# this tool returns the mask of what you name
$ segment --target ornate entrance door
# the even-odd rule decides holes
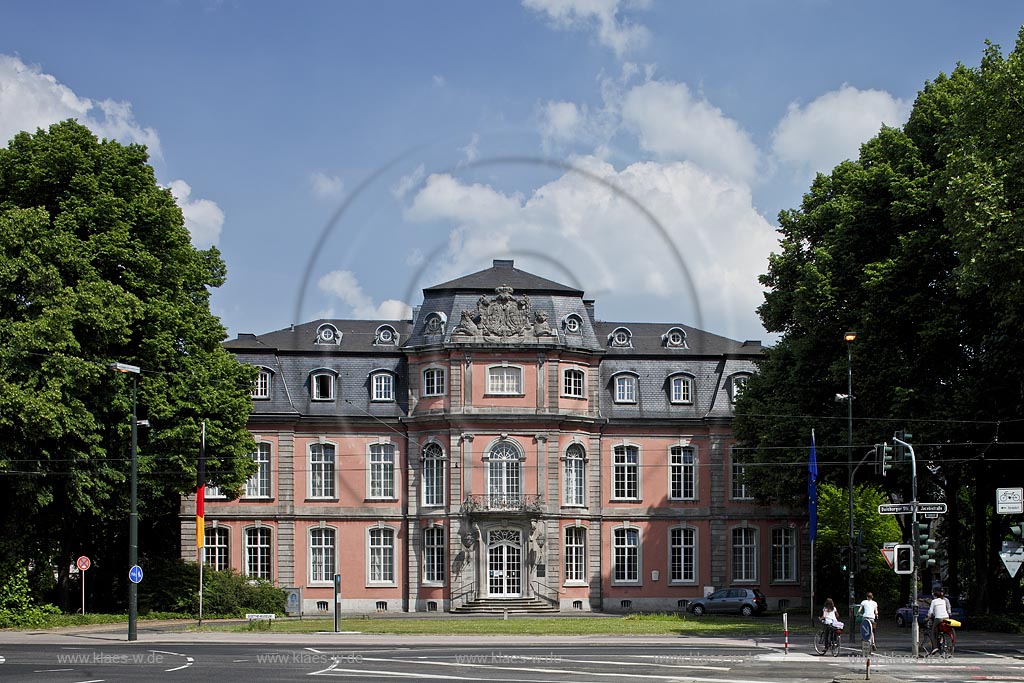
[[[488,592],[490,597],[522,597],[522,533],[518,530],[503,529],[488,532]]]

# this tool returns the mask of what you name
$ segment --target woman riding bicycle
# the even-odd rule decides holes
[[[838,612],[832,599],[828,598],[825,603],[820,619],[823,625],[822,631],[818,636],[815,643],[816,650],[821,654],[832,650],[834,656],[838,655],[841,634],[844,623],[838,620]]]
[[[944,599],[940,591],[936,590],[933,593],[933,599],[930,604],[927,616],[929,620],[931,641],[931,649],[930,654],[936,654],[939,650],[940,627],[942,623],[950,618],[947,603]]]

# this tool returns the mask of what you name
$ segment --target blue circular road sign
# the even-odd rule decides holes
[[[131,582],[136,583],[140,583],[143,577],[143,572],[142,568],[138,565],[133,565],[129,571],[129,578]]]

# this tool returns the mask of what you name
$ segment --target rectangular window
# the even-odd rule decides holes
[[[488,369],[488,389],[487,393],[498,395],[523,395],[522,376],[522,369],[518,367],[504,366],[495,366]]]
[[[270,397],[270,389],[271,375],[269,371],[265,370],[260,370],[253,388],[252,394],[252,398],[257,399],[266,399]]]
[[[742,463],[736,462],[734,459],[731,466],[731,488],[732,498],[738,500],[747,500],[752,498],[748,490],[744,480],[745,474],[745,467]]]
[[[613,533],[613,578],[615,582],[639,583],[639,530],[631,528],[616,528]]]
[[[636,378],[629,375],[621,375],[616,378],[616,385],[615,402],[620,403],[636,403]]]
[[[567,450],[564,462],[564,506],[586,506],[584,477],[585,469],[585,462],[582,448],[574,444]]]
[[[226,497],[222,491],[219,486],[213,485],[206,485],[204,495],[205,499],[225,499]]]
[[[312,377],[312,396],[313,400],[320,400],[322,401],[333,400],[333,396],[334,376],[327,373],[320,373]]]
[[[445,579],[445,527],[433,526],[424,529],[424,581],[428,583],[443,583]]]
[[[696,533],[695,529],[687,527],[672,528],[670,534],[670,582],[696,582]]]
[[[640,499],[639,488],[639,449],[635,446],[615,446],[613,453],[613,499],[636,500]]]
[[[374,375],[372,379],[373,393],[373,401],[394,401],[394,376],[388,373],[379,373]]]
[[[247,481],[245,491],[245,497],[254,498],[269,498],[271,494],[271,443],[257,443],[257,450],[251,455],[260,468]]]
[[[372,444],[370,448],[370,479],[369,498],[395,498],[395,449],[393,445],[387,444]]]
[[[446,462],[443,458],[443,451],[437,443],[430,443],[423,449],[422,472],[422,479],[423,501],[424,506],[443,506],[445,502],[445,466]]]
[[[208,527],[205,532],[206,542],[204,550],[206,564],[217,570],[224,570],[228,569],[230,565],[229,545],[229,529],[222,527]]]
[[[692,380],[688,377],[675,377],[672,381],[672,392],[671,401],[674,403],[692,403]]]
[[[771,554],[772,580],[776,582],[788,582],[796,580],[796,530],[791,528],[773,528],[771,534]]]
[[[327,528],[316,528],[310,530],[310,582],[333,582],[336,571],[335,566],[336,551],[335,538],[335,530]]]
[[[386,528],[371,528],[369,532],[369,583],[394,583],[394,531]]]
[[[737,527],[732,530],[732,579],[736,582],[752,582],[757,580],[757,557],[756,534],[755,529],[748,527]]]
[[[440,396],[444,395],[446,391],[445,374],[444,370],[439,368],[431,368],[424,371],[423,376],[423,396]]]
[[[577,526],[565,527],[565,582],[570,583],[586,583],[586,528]]]
[[[333,445],[327,444],[312,444],[310,448],[310,498],[332,498],[336,497],[335,486],[335,449]]]
[[[688,447],[675,446],[670,450],[670,499],[681,500],[693,500],[695,496],[695,482],[696,472],[694,450]]]
[[[568,397],[581,398],[585,397],[584,382],[585,375],[581,370],[575,369],[569,369],[564,372],[563,394]]]
[[[246,528],[246,576],[271,580],[271,529],[267,527]]]
[[[741,375],[739,376],[735,376],[732,381],[732,394],[731,399],[734,404],[742,394],[746,386],[749,376]]]

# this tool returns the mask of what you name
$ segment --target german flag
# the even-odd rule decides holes
[[[202,424],[201,440],[197,470],[196,497],[196,544],[197,550],[202,549],[205,545],[205,492],[206,482],[205,461],[206,457],[205,450],[205,420]]]

